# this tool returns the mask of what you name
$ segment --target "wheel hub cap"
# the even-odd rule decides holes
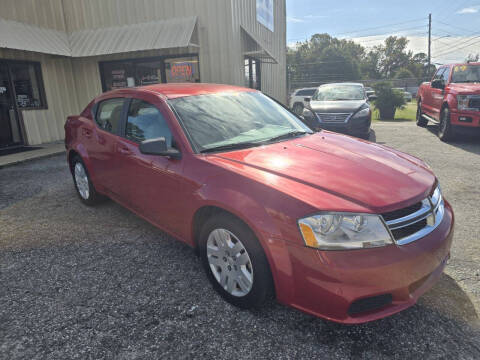
[[[247,295],[251,290],[253,283],[253,267],[249,256],[244,246],[241,242],[234,234],[227,230],[223,229],[215,229],[210,234],[207,241],[207,257],[210,268],[215,278],[218,282],[229,294],[239,297]]]
[[[77,188],[80,195],[83,199],[88,199],[89,197],[89,190],[88,177],[84,168],[82,164],[78,162],[77,162],[74,169],[75,183],[76,181]]]

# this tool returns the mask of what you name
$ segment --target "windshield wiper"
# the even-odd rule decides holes
[[[239,143],[235,143],[217,146],[216,147],[208,148],[201,150],[200,153],[207,153],[221,151],[234,150],[241,149],[258,146],[262,144],[261,142],[243,142]]]
[[[270,142],[281,140],[297,137],[309,133],[305,131],[292,131],[269,139],[265,141]]]

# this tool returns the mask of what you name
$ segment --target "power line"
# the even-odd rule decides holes
[[[469,47],[475,44],[480,43],[480,40],[467,44],[464,42],[454,47],[453,47],[448,51],[436,55],[436,59],[437,58],[444,55],[449,54],[456,51]],[[472,38],[466,42],[471,42],[473,40],[477,38],[480,38],[480,35],[477,36]],[[458,47],[463,44],[465,46]]]
[[[402,25],[403,24],[410,23],[422,20],[424,20],[424,18],[417,18],[419,19],[415,19],[403,22],[392,24],[387,24],[385,25],[368,28],[361,29],[347,32],[334,34],[336,35],[334,36],[340,36],[342,35],[356,33],[371,30],[375,29],[384,28],[390,26]]]

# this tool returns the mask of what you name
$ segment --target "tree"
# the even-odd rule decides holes
[[[465,62],[478,62],[480,59],[480,53],[475,54],[477,55],[471,54],[469,54],[465,60]]]
[[[336,81],[358,80],[361,76],[360,69],[360,64],[364,55],[364,48],[352,41],[334,38],[327,34],[314,34],[309,41],[297,43],[296,51],[291,49],[287,52],[287,62],[289,69],[289,75],[292,82],[299,82],[315,84]]]

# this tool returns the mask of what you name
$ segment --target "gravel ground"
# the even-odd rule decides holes
[[[243,311],[231,306],[219,298],[207,282],[198,259],[190,249],[111,201],[94,208],[84,207],[77,198],[63,155],[0,170],[0,359],[45,359],[107,358],[124,359],[177,358],[357,358],[365,359],[448,358],[480,359],[480,328],[478,315],[480,308],[480,207],[480,137],[468,137],[461,143],[443,144],[434,136],[434,128],[420,129],[411,123],[375,124],[374,128],[376,141],[410,153],[427,161],[438,174],[444,193],[455,209],[457,223],[451,261],[440,281],[414,307],[391,317],[363,325],[347,326],[324,321],[274,303],[255,311]]]

